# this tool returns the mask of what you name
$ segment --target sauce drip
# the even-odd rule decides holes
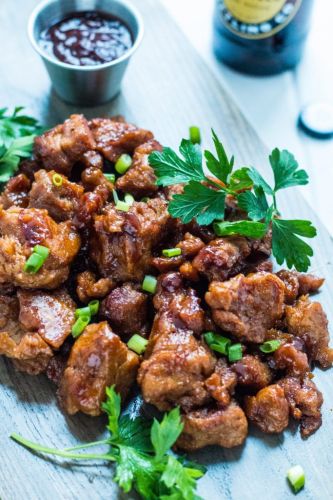
[[[87,11],[83,12],[75,12],[41,32],[39,42],[43,49],[50,55],[65,63],[77,66],[99,65],[112,61],[121,57],[133,44],[132,36],[130,31],[126,24],[120,19],[102,12],[94,11]]]

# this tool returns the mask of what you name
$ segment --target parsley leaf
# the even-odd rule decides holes
[[[11,435],[12,439],[28,448],[39,452],[71,459],[84,460],[94,460],[98,459],[115,463],[116,467],[114,479],[122,490],[126,493],[135,490],[145,500],[169,499],[180,500],[200,500],[196,493],[197,480],[204,475],[205,469],[192,462],[186,462],[183,457],[179,457],[171,453],[170,449],[178,438],[183,428],[179,408],[175,408],[164,416],[160,423],[155,419],[152,423],[139,417],[132,419],[127,415],[120,416],[121,401],[120,397],[115,391],[114,386],[106,390],[107,401],[102,406],[108,416],[108,423],[107,427],[110,432],[110,438],[97,442],[89,443],[63,450],[52,449],[29,441],[15,433]],[[77,450],[108,444],[110,452],[104,453],[82,453]]]
[[[241,168],[236,170],[230,175],[229,184],[229,188],[233,191],[240,191],[242,190],[251,188],[253,186],[253,182],[249,175],[249,168],[247,167],[243,167]]]
[[[175,408],[167,414],[165,414],[161,422],[158,422],[155,418],[151,430],[151,439],[156,455],[156,459],[161,459],[163,456],[176,441],[181,433],[183,429],[183,424],[181,423],[180,414],[179,408]]]
[[[316,230],[310,221],[302,220],[291,220],[273,219],[272,224],[272,250],[278,264],[282,265],[284,260],[289,268],[295,267],[299,272],[306,272],[310,265],[310,261],[309,257],[313,256],[313,251],[311,247],[300,238],[297,235],[310,238],[316,236]]]
[[[263,188],[259,186],[254,187],[254,192],[250,191],[245,192],[240,194],[237,198],[239,207],[247,212],[250,219],[254,221],[259,221],[265,218],[267,211],[269,207],[267,201]]]
[[[117,439],[119,435],[119,420],[121,409],[121,399],[120,395],[116,393],[113,386],[106,389],[106,393],[107,399],[102,405],[102,409],[107,413],[108,417],[108,423],[107,427],[113,439]]]
[[[225,198],[226,196],[225,192],[221,191],[217,191],[209,188],[196,181],[191,181],[185,186],[183,194],[175,195],[169,204],[169,212],[174,218],[179,218],[185,223],[189,223],[192,219],[196,218],[197,222],[202,225],[208,225],[216,219],[224,217]]]
[[[270,163],[273,170],[275,183],[274,191],[276,192],[281,189],[293,186],[300,185],[306,185],[308,182],[308,177],[307,173],[303,170],[298,170],[298,164],[294,157],[291,153],[286,150],[281,151],[276,147],[272,152],[269,158]]]
[[[12,175],[16,172],[21,158],[26,158],[31,155],[33,143],[35,136],[42,131],[38,124],[37,120],[29,116],[20,114],[22,107],[16,107],[12,115],[6,115],[7,108],[0,109],[0,183],[7,182]]]
[[[228,236],[239,235],[255,239],[259,239],[263,237],[266,233],[267,229],[267,225],[261,222],[241,220],[242,221],[228,222],[230,221],[221,222],[217,222],[213,225],[216,236]]]
[[[274,192],[273,190],[257,170],[253,167],[252,166],[249,170],[248,174],[251,179],[256,186],[261,187],[266,194],[273,196]]]
[[[309,266],[312,253],[311,247],[298,236],[313,237],[313,232],[305,230],[312,224],[307,221],[287,221],[281,222],[277,204],[277,192],[287,187],[308,184],[308,176],[306,172],[298,168],[298,164],[293,155],[286,150],[274,149],[269,157],[274,179],[273,188],[254,167],[244,167],[233,171],[234,157],[229,160],[223,145],[212,129],[213,140],[216,152],[205,151],[206,166],[214,178],[205,175],[202,166],[202,157],[199,146],[183,140],[180,147],[181,159],[171,148],[165,148],[162,153],[154,152],[149,157],[149,161],[155,170],[158,185],[167,185],[179,183],[186,183],[183,193],[174,195],[169,204],[169,214],[188,224],[193,218],[201,225],[208,225],[215,221],[223,221],[225,213],[226,194],[230,195],[237,199],[239,208],[245,211],[249,220],[214,222],[214,229],[217,236],[239,235],[256,239],[263,238],[272,226],[272,251],[278,263],[287,262],[288,268],[293,266],[299,271],[305,271]],[[268,201],[267,196],[273,198]]]
[[[195,488],[196,480],[203,476],[204,473],[200,470],[196,468],[192,468],[184,466],[173,456],[169,456],[167,464],[160,481],[163,481],[168,488],[175,488],[178,493],[181,492],[183,500],[194,500],[196,497],[195,493]]]
[[[209,170],[214,176],[225,184],[228,182],[228,177],[232,170],[234,162],[234,156],[229,160],[227,156],[224,148],[222,144],[213,129],[212,134],[213,140],[217,155],[217,159],[210,151],[205,150],[204,154],[206,159],[206,165]]]
[[[165,147],[162,152],[155,151],[149,155],[149,164],[154,167],[157,178],[157,185],[166,186],[181,183],[185,183],[191,180],[201,181],[205,179],[202,166],[202,158],[201,149],[198,144],[194,144],[189,140],[183,139],[180,146],[179,150],[184,159],[180,158],[171,148]]]

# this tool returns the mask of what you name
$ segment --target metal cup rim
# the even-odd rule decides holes
[[[29,39],[35,51],[44,59],[45,59],[51,63],[68,70],[75,71],[89,72],[90,71],[97,71],[117,65],[130,58],[137,49],[141,43],[144,35],[144,24],[142,16],[136,7],[128,0],[112,0],[122,5],[130,11],[136,19],[138,27],[138,33],[131,48],[126,51],[121,57],[102,64],[81,66],[65,63],[59,60],[55,57],[49,56],[40,46],[35,38],[34,31],[35,24],[38,17],[45,7],[55,0],[43,0],[34,8],[29,17],[27,29]]]

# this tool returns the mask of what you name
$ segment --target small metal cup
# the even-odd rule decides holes
[[[143,35],[143,23],[140,13],[126,0],[45,0],[34,9],[30,16],[28,24],[28,36],[34,48],[40,55],[45,65],[56,93],[65,101],[73,104],[89,106],[98,105],[109,101],[119,93],[122,79],[130,58],[142,41]],[[40,33],[69,14],[76,11],[86,11],[89,10],[97,10],[116,16],[125,22],[131,31],[133,38],[133,46],[119,58],[110,62],[94,66],[76,66],[64,63],[44,52],[38,41]]]

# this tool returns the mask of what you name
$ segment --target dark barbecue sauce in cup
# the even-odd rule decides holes
[[[128,50],[133,46],[133,37],[127,25],[120,19],[105,13],[97,11],[86,11],[84,12],[75,12],[66,16],[65,18],[41,32],[39,42],[45,51],[50,55],[65,63],[76,66],[85,66],[100,65],[118,59]]]

